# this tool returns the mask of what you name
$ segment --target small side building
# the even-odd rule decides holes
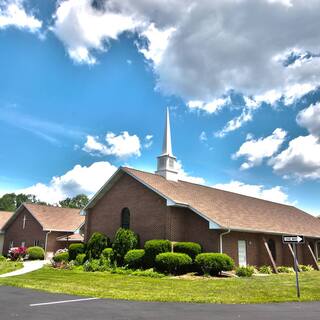
[[[80,232],[80,227],[84,221],[84,217],[80,215],[80,210],[78,209],[63,208],[29,203],[23,203],[16,211],[5,224],[3,228],[5,232],[3,251],[5,255],[11,247],[24,246],[28,247],[33,246],[40,246],[44,248],[47,257],[51,257],[56,250],[68,247],[70,242],[81,242],[83,238]]]
[[[3,251],[4,240],[5,232],[3,228],[4,226],[11,217],[13,214],[13,212],[4,211],[0,211],[0,255],[2,255]]]

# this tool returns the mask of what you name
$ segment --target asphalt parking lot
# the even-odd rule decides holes
[[[7,287],[0,287],[0,320],[12,319],[37,320],[60,320],[64,319],[73,320],[88,320],[92,319],[103,320],[145,319],[206,320],[232,320],[236,319],[255,320],[302,320],[320,320],[320,302],[306,303],[267,304],[259,305],[231,305],[176,303],[139,302],[116,300],[90,298],[66,295],[46,293],[38,291],[26,289]]]

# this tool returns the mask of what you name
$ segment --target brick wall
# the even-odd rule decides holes
[[[141,244],[150,239],[164,239],[166,236],[166,219],[167,209],[165,200],[152,191],[147,188],[125,173],[117,182],[98,202],[87,214],[86,219],[86,226],[85,239],[88,239],[94,232],[98,231],[104,233],[112,239],[118,229],[121,225],[121,210],[126,207],[130,209],[130,228],[140,236]]]
[[[43,230],[41,226],[38,222],[29,212],[29,211],[24,208],[19,214],[16,218],[9,226],[6,231],[5,236],[4,246],[3,250],[4,254],[7,254],[11,240],[14,246],[21,246],[23,241],[27,247],[34,245],[34,240],[39,240],[42,246],[44,246],[45,240],[45,234],[46,234]],[[23,230],[23,224],[24,216],[26,216],[25,228]]]

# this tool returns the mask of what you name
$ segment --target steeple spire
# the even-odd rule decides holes
[[[168,155],[172,156],[172,151],[171,138],[170,119],[169,114],[169,110],[167,106],[166,112],[166,116],[165,129],[163,141],[162,154],[163,155]]]
[[[176,168],[176,157],[174,157],[172,152],[171,135],[170,120],[169,113],[169,109],[167,108],[166,112],[166,116],[164,136],[163,140],[162,153],[161,155],[157,157],[158,160],[157,165],[157,169],[156,174],[158,174],[164,177],[168,180],[177,181],[178,179],[178,172]]]

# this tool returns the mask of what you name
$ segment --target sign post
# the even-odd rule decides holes
[[[300,288],[299,284],[298,267],[297,254],[296,245],[305,243],[305,241],[304,236],[298,235],[296,236],[282,236],[282,240],[284,244],[292,245],[293,246],[294,260],[294,268],[296,277],[296,283],[297,297],[300,298]]]

